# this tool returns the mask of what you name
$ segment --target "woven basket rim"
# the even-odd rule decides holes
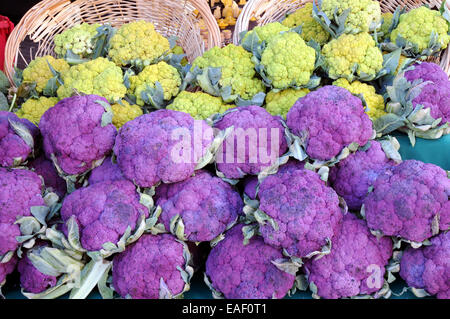
[[[155,1],[153,0],[51,0],[44,0],[39,2],[26,12],[20,21],[13,30],[9,37],[5,47],[4,70],[12,86],[14,86],[13,79],[14,69],[19,59],[21,43],[30,35],[37,33],[41,33],[47,27],[43,22],[46,18],[51,17],[53,23],[52,27],[57,27],[59,23],[53,22],[57,20],[57,14],[64,11],[77,10],[85,5],[92,6],[105,4],[110,4],[125,11],[125,6],[130,6],[134,3],[138,7],[139,3],[147,4]],[[198,11],[198,15],[195,17],[195,21],[203,20],[205,29],[208,35],[208,43],[200,43],[191,44],[201,46],[203,51],[213,47],[221,45],[221,40],[220,29],[212,13],[206,0],[164,0],[164,4],[171,2],[179,6],[181,2]],[[97,15],[109,14],[106,12],[96,12]],[[189,47],[184,46],[183,49],[189,52]],[[189,34],[189,30],[185,32]]]
[[[243,31],[247,31],[249,26],[250,21],[254,16],[257,20],[257,25],[262,25],[267,23],[267,18],[274,16],[280,17],[285,15],[286,13],[290,13],[294,11],[292,8],[298,9],[308,2],[312,2],[315,0],[248,0],[236,22],[235,31],[233,35],[233,43],[237,45],[239,44],[239,36]],[[450,46],[441,54],[440,63],[441,68],[450,76]],[[435,4],[433,5],[439,8],[443,1],[438,0],[433,0],[423,1],[411,0],[415,6],[421,3]],[[383,7],[391,5],[390,8],[395,9],[398,5],[395,0],[388,0],[384,1],[379,1]],[[278,8],[283,7],[283,10],[275,11],[273,9],[268,16],[265,16],[267,9],[271,7],[276,4]],[[406,0],[399,0],[405,6],[410,1]],[[447,1],[446,5],[450,10],[450,1]],[[264,17],[264,21],[260,24],[261,17]],[[289,10],[284,10],[287,6]]]

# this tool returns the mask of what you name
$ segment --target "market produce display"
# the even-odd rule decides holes
[[[214,298],[283,298],[301,290],[316,298],[391,298],[391,283],[401,281],[418,297],[431,296],[443,299],[450,298],[450,173],[444,168],[417,160],[401,159],[397,136],[404,133],[412,147],[424,139],[437,141],[450,136],[450,81],[447,73],[435,62],[450,43],[450,9],[445,6],[382,13],[379,1],[320,0],[306,4],[275,22],[263,23],[241,34],[239,44],[225,44],[188,59],[176,37],[165,38],[151,21],[137,20],[119,25],[83,23],[64,30],[53,38],[53,54],[35,58],[23,70],[17,69],[12,84],[0,73],[0,286],[6,294],[15,285],[26,298],[86,298],[96,289],[102,298],[180,298],[191,289],[194,280],[202,278]],[[222,29],[233,26],[245,1],[210,1]],[[438,156],[450,158],[448,143]]]

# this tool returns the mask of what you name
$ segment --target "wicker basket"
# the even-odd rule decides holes
[[[233,37],[233,43],[238,44],[239,42],[239,34],[243,31],[248,30],[250,20],[252,17],[256,18],[257,25],[264,25],[271,22],[279,21],[284,18],[287,14],[291,13],[304,6],[305,3],[314,1],[312,0],[249,0],[243,9],[236,23],[235,30]],[[405,7],[409,10],[420,6],[427,3],[431,8],[435,7],[440,8],[442,1],[434,0],[426,0],[422,1],[418,0],[380,0],[381,8],[383,12],[394,12],[397,7]],[[441,66],[445,72],[450,75],[450,48],[447,48],[438,59],[434,59],[434,62],[440,63]],[[448,1],[447,5],[450,9],[450,1]]]
[[[35,57],[49,54],[54,55],[53,37],[64,30],[82,22],[93,23],[110,23],[114,26],[119,26],[125,23],[136,20],[145,20],[153,22],[157,30],[165,36],[174,35],[178,37],[178,44],[184,48],[189,61],[202,54],[205,50],[221,44],[220,30],[206,0],[77,0],[73,1],[67,0],[45,0],[40,2],[27,12],[11,34],[5,47],[5,71],[12,84],[12,77],[14,73],[14,66],[21,65],[26,65]]]

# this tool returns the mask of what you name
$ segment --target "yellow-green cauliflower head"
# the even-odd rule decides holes
[[[379,1],[365,0],[323,0],[322,5],[322,11],[327,15],[330,20],[333,20],[335,10],[337,7],[337,14],[340,15],[346,10],[350,9],[350,12],[345,23],[345,33],[350,33],[355,34],[361,32],[368,32],[374,29],[380,25],[382,17],[380,16],[382,15]]]
[[[300,87],[308,84],[315,67],[316,53],[314,49],[308,46],[298,33],[294,32],[285,32],[274,37],[267,45],[261,56],[261,64],[264,68],[268,79],[273,87],[277,89],[284,89],[295,86]]]
[[[118,130],[126,123],[144,114],[140,106],[135,104],[131,105],[126,101],[124,100],[119,103],[116,103],[112,105],[113,116],[112,123]]]
[[[366,112],[371,119],[373,121],[386,114],[385,109],[385,105],[384,98],[380,95],[376,93],[375,87],[367,84],[356,81],[350,83],[345,79],[342,78],[335,81],[333,85],[341,87],[346,89],[355,95],[361,94],[366,102],[367,106]]]
[[[155,83],[159,82],[163,88],[164,96],[164,100],[169,101],[179,93],[179,88],[183,82],[177,69],[163,61],[147,66],[137,75],[129,77],[130,83],[129,93],[130,93],[136,96],[136,103],[142,106],[145,104],[141,97],[141,93],[147,89],[147,86],[155,89]]]
[[[42,116],[48,109],[52,107],[58,102],[58,98],[54,97],[46,98],[48,97],[39,97],[39,99],[35,99],[31,98],[24,102],[21,107],[16,113],[20,118],[25,118],[34,123],[38,125]]]
[[[409,42],[417,45],[418,49],[418,53],[428,48],[433,32],[438,35],[438,42],[443,50],[447,47],[450,41],[450,35],[448,35],[449,27],[447,22],[441,15],[439,11],[433,10],[423,6],[416,9],[414,9],[400,16],[400,21],[396,29],[393,30],[391,34],[391,41],[395,43],[398,36],[402,37]]]
[[[255,77],[256,73],[254,65],[252,61],[252,54],[246,51],[243,47],[230,44],[222,48],[214,47],[207,51],[201,56],[196,58],[193,63],[193,68],[197,67],[205,71],[210,67],[215,68],[221,68],[221,78],[218,83],[223,87],[231,86],[232,95],[238,94],[243,100],[251,100],[257,93],[265,91],[265,88],[261,80]]]
[[[154,25],[150,22],[141,20],[122,25],[116,33],[111,39],[110,43],[109,56],[113,62],[120,66],[124,66],[136,61],[146,61],[150,62],[154,61],[166,53],[170,52],[170,46],[169,41],[155,30]]]
[[[315,41],[321,45],[327,43],[330,37],[329,33],[324,29],[322,27],[312,16],[313,5],[312,2],[308,2],[305,6],[299,9],[293,13],[287,16],[282,22],[282,24],[290,28],[294,28],[298,26],[302,26],[302,32],[301,36],[307,43],[311,40]]]
[[[379,31],[382,33],[381,39],[379,40],[383,40],[389,38],[390,36],[389,30],[392,24],[393,20],[393,13],[389,12],[387,12],[382,14],[383,22]]]
[[[294,89],[288,89],[276,92],[272,91],[266,95],[266,103],[265,107],[268,112],[274,116],[279,115],[285,118],[288,112],[298,99],[307,95],[310,91],[307,89],[302,89],[298,90]]]
[[[125,95],[127,90],[123,82],[123,74],[121,68],[117,66],[106,58],[100,57],[99,58],[80,64],[72,66],[68,71],[63,74],[62,78],[64,84],[58,88],[57,93],[59,98],[61,99],[72,96],[75,91],[86,94],[95,94],[106,98],[111,103],[122,99]]]
[[[354,68],[357,75],[362,76],[366,75],[371,76],[375,76],[383,67],[383,56],[382,51],[377,47],[373,38],[368,33],[364,32],[355,35],[351,34],[344,34],[323,46],[322,53],[325,59],[324,67],[328,72],[329,77],[333,79],[344,78],[350,81],[354,81]]]
[[[213,96],[203,92],[196,92],[194,93],[186,91],[183,91],[175,98],[172,104],[167,107],[167,109],[184,112],[190,114],[194,118],[199,120],[206,119],[215,114],[219,113],[223,113],[227,110],[231,108],[235,107],[235,105],[229,104],[224,103],[221,98]]]
[[[48,64],[52,66],[55,71],[62,73],[66,72],[70,66],[65,60],[61,59],[56,59],[49,55],[43,57],[39,57],[29,63],[29,65],[24,69],[23,74],[23,83],[36,83],[36,92],[41,93],[47,84],[50,79],[54,77],[54,75],[51,70]]]
[[[269,23],[265,25],[256,27],[252,30],[248,32],[247,33],[242,41],[243,43],[251,34],[256,33],[261,42],[265,41],[266,42],[270,41],[273,37],[277,35],[281,32],[290,30],[290,28],[278,22],[272,22],[274,23]]]
[[[102,25],[98,24],[94,24],[82,23],[66,30],[59,34],[55,35],[54,39],[55,47],[55,52],[58,56],[62,57],[66,56],[67,50],[70,50],[74,53],[82,57],[86,57],[93,53],[94,48],[95,44],[94,37],[97,33],[97,29]]]

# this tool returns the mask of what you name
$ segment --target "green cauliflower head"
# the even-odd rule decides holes
[[[231,108],[235,107],[235,105],[227,104],[224,103],[221,98],[213,96],[203,92],[196,92],[194,93],[186,91],[183,91],[174,99],[173,103],[168,106],[167,109],[184,112],[189,114],[195,119],[199,120],[206,119],[215,114],[222,113]]]
[[[290,30],[290,28],[278,22],[272,22],[274,23],[269,23],[262,26],[257,26],[253,29],[251,31],[247,32],[242,41],[243,43],[251,34],[256,33],[261,42],[265,41],[266,42],[270,41],[273,37],[277,35],[281,32]]]
[[[155,30],[154,25],[150,22],[141,20],[122,25],[111,39],[110,43],[109,56],[113,62],[120,66],[124,66],[138,62],[153,62],[170,51],[170,45],[169,41]]]
[[[264,69],[267,79],[275,89],[285,89],[291,87],[299,87],[307,85],[310,82],[311,76],[315,68],[316,54],[315,50],[307,45],[298,33],[294,32],[283,32],[276,36],[268,43],[261,56],[261,65]]]
[[[381,15],[382,15],[379,1],[365,0],[323,0],[321,10],[327,15],[330,20],[334,20],[333,19],[336,8],[339,16],[347,10],[350,10],[345,24],[345,28],[344,32],[347,33],[356,34],[362,32],[368,32],[379,27],[382,19]]]
[[[313,4],[310,2],[305,4],[305,6],[299,9],[293,13],[288,15],[282,22],[283,25],[292,28],[302,26],[302,31],[301,35],[303,39],[307,42],[313,40],[322,45],[328,42],[330,35],[312,16]]]
[[[83,58],[87,57],[92,54],[94,49],[95,43],[94,38],[97,33],[97,29],[102,25],[98,24],[94,24],[82,23],[75,26],[66,30],[59,34],[55,35],[54,39],[55,47],[55,53],[60,57],[64,57],[69,50]]]
[[[58,102],[58,98],[54,97],[50,97],[48,98],[43,96],[36,99],[31,98],[22,104],[21,108],[16,112],[17,116],[21,118],[25,118],[37,125],[38,125],[41,117],[48,109],[52,107]]]
[[[368,33],[364,32],[355,35],[351,34],[344,34],[324,45],[322,52],[324,59],[324,67],[328,73],[329,77],[333,79],[344,78],[351,82],[355,79],[355,74],[359,77],[364,78],[374,76],[383,69],[383,56],[382,51],[377,47],[373,38]]]
[[[394,17],[393,13],[389,12],[387,12],[382,14],[383,22],[379,30],[382,34],[380,41],[386,39],[390,37],[390,33],[389,31],[392,25],[392,24]]]
[[[123,82],[123,74],[121,68],[117,66],[106,58],[100,57],[99,58],[80,64],[72,66],[69,70],[62,75],[62,79],[64,84],[59,87],[57,91],[58,97],[61,99],[69,97],[73,95],[75,90],[80,93],[98,95],[104,97],[111,103],[122,99],[125,95],[127,90]]]
[[[36,83],[36,90],[39,94],[43,91],[46,86],[48,81],[54,77],[54,75],[49,66],[49,63],[55,71],[62,73],[66,72],[69,68],[69,64],[65,60],[61,59],[56,59],[49,55],[41,57],[38,57],[29,63],[29,64],[23,71],[23,83]]]
[[[290,109],[295,103],[299,98],[303,97],[309,93],[309,89],[302,89],[298,90],[294,89],[287,89],[278,92],[270,91],[266,96],[266,103],[265,107],[268,112],[274,116],[279,115],[285,118],[287,114]]]
[[[219,83],[221,87],[226,87],[231,86],[231,95],[238,95],[245,100],[251,100],[257,93],[265,91],[265,88],[261,80],[255,77],[256,73],[252,59],[252,54],[246,51],[243,47],[230,44],[222,48],[214,47],[207,51],[201,56],[196,58],[193,63],[193,68],[197,67],[205,72],[209,68],[221,68],[221,76]],[[201,83],[199,83],[203,90],[208,91],[208,88]]]
[[[129,78],[130,82],[130,87],[128,91],[136,97],[136,104],[143,106],[145,103],[141,96],[143,92],[147,90],[147,87],[154,88],[157,81],[162,87],[165,101],[169,101],[179,93],[179,89],[182,83],[181,77],[177,69],[163,61],[147,66],[137,75],[132,76]]]
[[[391,41],[395,43],[398,37],[402,37],[408,42],[416,46],[413,50],[417,55],[429,47],[434,32],[437,36],[437,42],[441,49],[446,49],[450,41],[450,35],[448,34],[449,26],[446,20],[442,16],[439,11],[432,10],[424,6],[412,10],[400,16],[400,21],[397,27],[391,32]]]

